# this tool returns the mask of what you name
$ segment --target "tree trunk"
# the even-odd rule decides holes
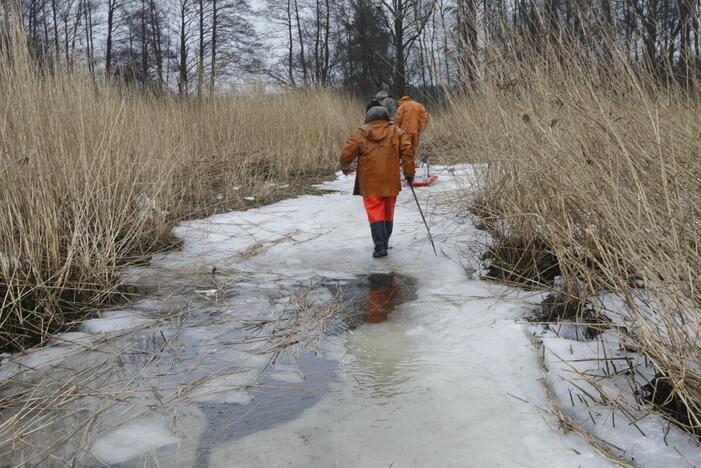
[[[321,15],[320,6],[320,0],[315,0],[315,30],[314,53],[314,81],[317,86],[321,80],[321,69],[322,57],[320,56],[322,49],[321,45],[322,35]]]
[[[187,5],[188,0],[181,0],[180,11],[180,43],[179,78],[178,83],[180,96],[186,96],[188,92],[187,54],[188,56],[187,46],[186,27]]]
[[[304,40],[302,31],[300,15],[299,14],[298,1],[294,0],[295,13],[296,23],[300,45],[300,57],[302,66],[303,78],[303,82],[306,87],[308,83],[308,74],[305,53]]]
[[[204,67],[205,33],[204,26],[205,28],[204,13],[204,0],[198,0],[199,12],[199,50],[198,61],[197,94],[198,98],[202,96],[204,76]]]
[[[146,28],[146,9],[145,0],[141,0],[141,29],[140,33],[141,49],[141,79],[142,89],[146,89],[148,80],[148,38]]]
[[[449,35],[448,28],[446,24],[445,12],[445,7],[442,0],[441,0],[440,9],[440,13],[441,25],[443,37],[443,57],[446,77],[446,81],[448,85],[452,82],[450,70],[449,56],[449,41],[448,43]]]
[[[46,0],[43,0],[42,5],[42,22],[43,28],[44,38],[42,46],[42,59],[46,60],[50,60],[48,52],[49,44],[51,43],[49,35],[48,20],[48,16],[46,12],[46,8],[47,4]]]
[[[658,32],[656,8],[656,2],[648,1],[649,10],[643,20],[643,25],[644,31],[643,35],[644,39],[644,59],[646,64],[652,72],[657,70],[657,38]]]
[[[689,4],[689,0],[677,0],[677,8],[679,16],[680,52],[680,66],[688,85],[690,58],[689,54],[690,36],[690,25],[691,9]]]
[[[78,4],[75,21],[73,27],[71,42],[70,51],[70,69],[72,69],[74,61],[75,53],[75,47],[77,39],[78,33],[78,29],[81,22],[81,17],[83,9],[83,0]]]
[[[92,16],[92,9],[90,0],[85,0],[84,5],[85,28],[87,53],[88,69],[94,83],[95,80],[94,53],[93,31]]]
[[[159,90],[163,90],[164,85],[162,44],[160,21],[155,3],[155,0],[150,0],[150,17],[151,35],[153,50],[155,55],[158,84]]]
[[[322,77],[322,83],[325,87],[328,83],[330,64],[330,41],[331,17],[331,13],[330,0],[325,0],[325,6],[326,10],[324,44],[323,50],[324,54],[323,70]]]
[[[427,88],[428,86],[427,76],[426,69],[431,67],[426,66],[426,60],[425,45],[422,37],[418,39],[419,47],[419,65],[422,83],[423,88]]]
[[[287,0],[287,15],[288,37],[288,76],[289,82],[292,87],[296,87],[294,76],[294,51],[293,34],[292,11],[292,0]]]
[[[114,22],[114,18],[117,0],[108,0],[107,23],[106,53],[105,64],[105,76],[108,81],[112,81],[112,52],[113,44]]]
[[[477,7],[476,0],[460,0],[457,11],[458,15],[459,41],[465,51],[460,56],[460,71],[464,74],[462,80],[473,84],[477,77]]]
[[[218,30],[218,0],[212,0],[212,28],[211,51],[210,81],[209,89],[210,95],[214,94],[216,75],[216,69]]]
[[[403,10],[400,10],[395,13],[394,24],[394,33],[395,51],[396,55],[394,71],[394,95],[398,97],[406,95],[406,59],[404,43],[405,38],[404,31]],[[399,9],[403,8],[402,0],[398,3],[400,4]]]

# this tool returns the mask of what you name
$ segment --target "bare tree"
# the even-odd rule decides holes
[[[405,94],[407,85],[407,56],[414,44],[419,38],[434,12],[435,0],[382,0],[386,15],[388,27],[390,31],[395,55],[393,62],[394,71],[393,88],[396,95]]]
[[[188,81],[189,76],[188,69],[188,44],[189,36],[188,32],[190,23],[191,7],[191,0],[179,0],[179,50],[178,73],[178,91],[181,96],[187,95],[189,90]]]
[[[197,0],[199,24],[198,33],[199,47],[198,51],[197,74],[197,96],[200,97],[202,96],[204,80],[205,54],[205,36],[206,32],[205,13],[205,0]]]
[[[297,26],[298,39],[300,47],[300,59],[302,70],[303,76],[303,80],[305,87],[308,83],[308,79],[307,64],[305,53],[304,40],[302,29],[298,0],[293,0],[294,5],[296,28]]]

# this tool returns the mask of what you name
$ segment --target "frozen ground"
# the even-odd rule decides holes
[[[440,255],[434,258],[410,192],[401,193],[390,258],[372,260],[369,231],[360,199],[352,197],[353,177],[343,177],[323,185],[327,196],[307,196],[244,212],[234,212],[180,225],[175,233],[184,240],[184,250],[154,259],[152,267],[130,272],[132,280],[150,284],[154,292],[149,298],[85,323],[80,331],[60,336],[52,347],[6,360],[0,367],[0,402],[23,401],[1,412],[0,466],[26,464],[95,466],[270,467],[284,466],[355,467],[610,466],[608,462],[576,435],[563,433],[547,409],[542,383],[546,378],[522,316],[536,298],[467,278],[478,266],[477,258],[463,257],[459,249],[477,250],[485,238],[446,201],[455,185],[453,173],[443,169],[439,185],[418,191],[430,218]],[[628,434],[623,458],[646,454],[642,466],[684,464],[684,457],[700,458],[664,444],[656,432],[644,438]],[[373,306],[379,297],[387,307],[381,313]],[[468,168],[457,170],[459,179],[469,178]]]
[[[622,345],[621,336],[615,327],[610,327],[597,336],[584,338],[581,325],[577,338],[572,334],[573,325],[561,324],[533,327],[542,342],[544,362],[548,369],[547,380],[549,386],[560,401],[566,414],[591,435],[597,438],[615,455],[637,466],[701,466],[701,448],[698,442],[659,415],[651,415],[640,401],[640,397],[644,392],[643,387],[655,377],[655,370],[645,357]],[[596,306],[613,324],[630,326],[626,319],[629,310],[622,299],[612,293],[603,293],[596,300]],[[638,292],[643,296],[648,295],[644,289]]]

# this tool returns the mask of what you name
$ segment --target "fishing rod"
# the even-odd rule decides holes
[[[416,193],[412,184],[408,184],[411,190],[415,200],[424,224],[428,233],[428,237],[434,250],[434,254],[438,257],[437,252],[430,228],[425,217]]]

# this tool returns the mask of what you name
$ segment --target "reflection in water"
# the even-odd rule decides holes
[[[395,307],[395,301],[399,292],[396,282],[394,274],[373,274],[368,277],[369,283],[369,287],[365,305],[364,316],[365,322],[373,324],[385,322],[389,313],[393,311]]]
[[[383,406],[387,404],[401,406],[401,395],[409,389],[405,384],[412,379],[416,379],[415,372],[421,358],[417,356],[411,343],[412,338],[403,333],[396,333],[396,325],[370,326],[361,333],[352,336],[347,344],[348,350],[353,357],[351,364],[353,377],[356,384],[355,390],[360,399],[372,399]],[[416,292],[413,279],[392,273],[388,274],[372,274],[366,277],[366,296],[361,302],[364,323],[377,325],[387,321],[389,314],[402,304],[415,298]]]
[[[346,306],[333,317],[326,330],[328,336],[340,335],[366,324],[379,324],[387,321],[389,314],[394,312],[396,308],[405,303],[416,299],[416,288],[415,281],[410,277],[404,275],[392,273],[376,273],[368,275],[361,275],[354,281],[346,281],[341,284],[337,282],[330,282],[325,285],[331,295],[337,298]]]

